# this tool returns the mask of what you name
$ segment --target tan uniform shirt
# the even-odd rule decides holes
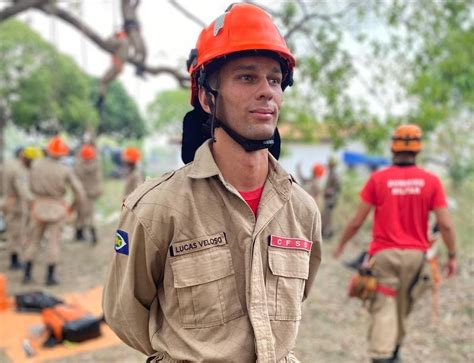
[[[311,195],[318,205],[319,205],[319,199],[321,191],[320,180],[316,178],[311,178],[313,179],[308,180],[307,179],[303,185],[304,189]]]
[[[312,198],[302,190],[269,154],[269,173],[260,202],[257,218],[236,189],[224,180],[210,152],[209,142],[198,148],[194,162],[158,180],[149,180],[128,197],[122,210],[114,256],[105,287],[103,305],[106,321],[125,343],[148,355],[160,352],[167,358],[197,362],[211,361],[228,362],[256,362],[273,362],[285,359],[294,346],[301,317],[302,300],[308,295],[321,260],[320,214]]]
[[[91,160],[84,160],[80,157],[76,159],[74,166],[74,171],[77,176],[81,182],[85,190],[87,197],[94,199],[98,197],[102,194],[102,174],[100,161],[98,158]]]
[[[5,164],[3,175],[3,184],[4,206],[6,213],[21,214],[27,213],[27,204],[32,201],[33,197],[28,184],[28,170],[19,160],[11,160]]]
[[[338,196],[341,188],[340,184],[340,180],[339,177],[334,169],[329,169],[329,172],[324,192],[324,197],[326,201],[326,203],[332,205],[330,206],[334,206]]]
[[[126,197],[136,189],[139,185],[143,183],[144,180],[142,175],[140,171],[136,168],[132,171],[126,176],[124,193],[124,197]]]
[[[73,171],[73,170],[59,161],[51,158],[44,158],[46,159],[37,160],[32,166],[30,174],[30,187],[36,199],[49,200],[62,202],[67,186],[71,187],[77,200],[82,200],[85,195],[82,185]]]

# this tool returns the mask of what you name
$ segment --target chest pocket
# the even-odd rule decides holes
[[[238,297],[234,270],[229,247],[222,246],[208,249],[173,258],[170,262],[174,277],[174,286],[177,291],[181,323],[184,328],[202,328],[220,325],[243,315],[242,307]]]
[[[308,252],[297,250],[289,250],[273,247],[268,247],[268,269],[266,279],[266,284],[269,314],[271,320],[301,320],[301,307],[305,285],[309,272],[309,263],[310,257]]]

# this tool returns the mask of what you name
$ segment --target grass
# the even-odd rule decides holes
[[[96,205],[96,209],[98,213],[104,216],[108,216],[111,214],[120,210],[123,196],[124,186],[125,181],[120,179],[105,179],[103,187],[103,193],[97,201]]]

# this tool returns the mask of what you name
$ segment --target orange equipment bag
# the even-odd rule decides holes
[[[364,271],[362,272],[360,271],[351,277],[348,288],[348,296],[358,298],[364,301],[372,299],[377,291],[377,281],[375,277],[370,272]]]
[[[74,305],[59,304],[49,308],[47,308],[42,311],[42,319],[47,328],[50,332],[50,336],[44,344],[46,346],[52,346],[65,340],[73,342],[80,342],[97,337],[101,335],[100,328],[101,319],[94,316],[88,313],[78,306]]]

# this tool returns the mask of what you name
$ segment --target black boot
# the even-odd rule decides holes
[[[393,358],[384,358],[382,359],[372,359],[372,363],[393,363],[395,362],[391,359]]]
[[[83,229],[82,228],[78,228],[76,229],[76,233],[75,237],[76,241],[83,241],[84,239]]]
[[[25,284],[31,282],[31,275],[32,267],[32,263],[31,261],[27,261],[24,268],[24,272],[23,281],[21,281]]]
[[[97,243],[97,237],[96,230],[94,226],[92,226],[90,227],[91,239],[91,243],[94,245],[98,244]]]
[[[12,253],[11,256],[11,260],[9,268],[11,270],[16,270],[21,269],[24,267],[22,263],[20,262],[18,258],[18,254],[16,253]]]
[[[392,356],[392,362],[395,363],[400,363],[402,362],[400,354],[400,345],[397,345],[395,350]]]
[[[55,265],[53,264],[49,265],[48,264],[47,274],[46,286],[51,286],[59,284],[59,283],[55,278]]]

